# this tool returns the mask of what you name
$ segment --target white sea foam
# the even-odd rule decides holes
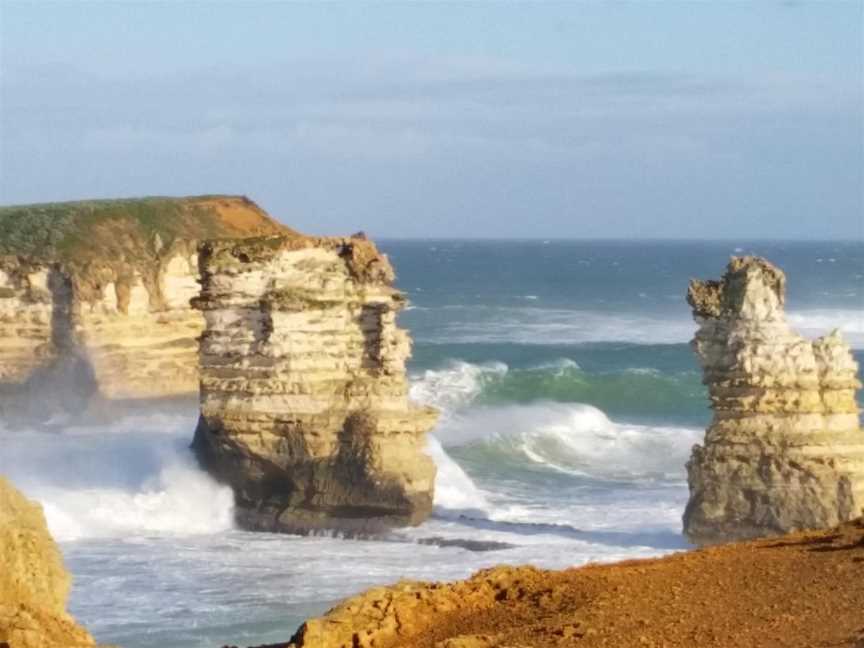
[[[445,451],[438,440],[430,434],[426,451],[434,460],[437,470],[435,487],[434,504],[438,514],[444,516],[461,515],[465,514],[479,516],[487,516],[491,508],[486,495],[482,492],[459,464],[454,461]]]
[[[569,371],[575,371],[580,369],[579,363],[569,358],[561,358],[551,361],[538,364],[529,369],[537,371],[554,370],[557,376]]]
[[[621,313],[530,307],[489,308],[485,317],[476,317],[477,313],[466,312],[467,317],[463,320],[455,319],[442,328],[440,334],[433,336],[430,341],[441,343],[484,343],[557,344],[561,345],[598,342],[627,342],[647,344],[655,343],[659,344],[687,342],[693,336],[696,326],[689,317],[684,316],[676,318],[659,315],[635,313]]]
[[[798,333],[810,337],[816,337],[828,334],[835,329],[839,330],[845,339],[853,348],[864,349],[864,305],[858,309],[818,309],[790,311],[786,317],[790,324]],[[859,304],[863,300],[858,299]]]
[[[219,486],[196,468],[179,463],[167,467],[149,484],[139,491],[132,492],[113,488],[102,488],[75,490],[37,489],[34,495],[43,504],[50,530],[57,540],[70,540],[99,537],[126,537],[132,535],[166,535],[183,536],[224,531],[231,528],[233,523],[233,495],[230,488]]]
[[[29,496],[42,503],[50,530],[57,540],[155,535],[185,536],[225,531],[233,526],[233,495],[230,488],[216,483],[196,466],[187,447],[193,420],[183,417],[136,417],[111,426],[69,428],[62,433],[0,431],[3,436],[3,452],[0,458],[0,472],[6,475]]]
[[[484,376],[501,376],[508,372],[507,365],[499,362],[479,364],[474,364],[462,361],[451,361],[440,369],[428,370],[411,378],[410,398],[419,403],[433,406],[448,414],[471,403],[482,392]]]
[[[534,463],[558,471],[600,479],[622,479],[626,480],[650,478],[683,479],[684,467],[692,445],[701,441],[703,431],[695,428],[627,424],[613,422],[599,409],[590,405],[543,402],[539,403],[474,409],[455,417],[437,429],[436,434],[444,448],[482,443],[512,455],[520,455]]]
[[[458,306],[450,310],[466,309],[466,319],[454,318],[437,332],[430,335],[423,341],[446,344],[497,343],[560,345],[609,342],[641,344],[677,344],[690,342],[696,330],[696,325],[688,315],[672,316],[637,312],[625,313],[530,307],[504,307],[488,308],[485,313],[464,307]],[[825,308],[815,309],[792,309],[787,313],[788,321],[800,333],[811,337],[825,334],[836,328],[842,332],[853,348],[864,348],[864,305],[860,308],[840,309]]]

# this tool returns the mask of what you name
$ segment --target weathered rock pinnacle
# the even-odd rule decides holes
[[[785,275],[765,259],[754,257],[733,257],[721,281],[691,281],[688,299],[699,327],[691,344],[700,360],[714,415],[702,445],[694,446],[688,469],[690,497],[684,516],[684,531],[691,540],[701,544],[784,533],[795,530],[828,528],[861,515],[864,504],[864,434],[860,428],[855,392],[858,387],[857,364],[837,331],[811,342],[790,329],[784,314]]]
[[[203,466],[235,490],[238,522],[246,528],[303,533],[320,529],[333,529],[353,533],[373,533],[391,526],[420,523],[431,511],[435,467],[423,450],[425,435],[436,419],[435,411],[409,404],[404,363],[411,350],[407,333],[396,326],[396,316],[406,300],[392,285],[394,275],[388,260],[365,238],[319,239],[303,237],[270,237],[236,242],[206,243],[201,250],[202,293],[193,303],[203,311],[206,323],[200,349],[201,415],[193,446]]]

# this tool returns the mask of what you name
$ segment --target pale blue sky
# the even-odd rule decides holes
[[[846,2],[326,3],[192,2],[0,2],[0,200],[2,204],[124,195],[244,193],[296,228],[313,233],[343,233],[363,229],[378,237],[507,237],[864,238],[864,2]]]

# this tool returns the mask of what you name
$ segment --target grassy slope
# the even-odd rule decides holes
[[[117,261],[136,265],[153,257],[157,247],[168,245],[178,239],[199,239],[228,238],[292,232],[273,220],[253,202],[244,197],[218,196],[200,196],[187,198],[166,198],[158,197],[54,203],[0,207],[0,254],[18,254],[42,260],[59,261],[80,267],[90,261],[108,262]]]

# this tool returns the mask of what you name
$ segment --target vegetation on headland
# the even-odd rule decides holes
[[[50,203],[0,207],[0,254],[20,255],[46,261],[65,261],[79,264],[92,259],[104,259],[114,254],[129,262],[147,256],[178,239],[208,239],[281,233],[286,231],[252,201],[246,197],[208,195],[184,198],[154,197]]]
[[[156,276],[166,251],[174,251],[177,245],[186,246],[187,253],[193,253],[197,241],[208,239],[229,239],[294,233],[277,222],[246,196],[205,195],[185,198],[157,197],[95,200],[0,207],[0,254],[23,257],[30,261],[61,264],[76,286],[77,294],[83,299],[98,298],[103,284],[113,281],[124,295],[138,276],[156,302],[159,291]]]

